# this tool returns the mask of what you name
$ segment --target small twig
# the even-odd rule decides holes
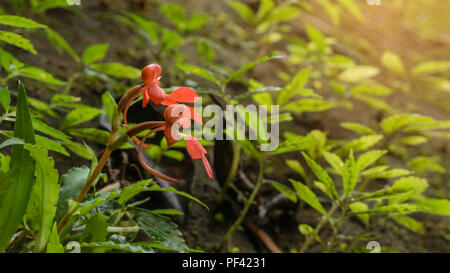
[[[269,250],[270,252],[275,253],[282,253],[282,252],[269,235],[256,225],[252,222],[248,220],[243,220],[243,225],[259,238]]]
[[[133,163],[129,165],[129,166],[134,168],[137,172],[140,179],[140,180],[144,180],[144,178],[140,169],[137,164]]]
[[[240,170],[239,172],[239,176],[243,183],[247,188],[249,190],[253,190],[255,186],[254,185],[249,179],[245,173],[244,172]]]

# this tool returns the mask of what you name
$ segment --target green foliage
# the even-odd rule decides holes
[[[191,216],[190,212],[161,207],[146,195],[166,193],[181,196],[194,203],[209,210],[204,201],[179,189],[189,185],[192,190],[201,177],[196,173],[192,182],[188,176],[176,187],[163,187],[143,173],[136,179],[132,165],[135,158],[122,156],[123,162],[108,159],[111,148],[133,151],[115,99],[130,85],[141,81],[141,70],[134,67],[144,61],[157,62],[164,68],[160,82],[167,92],[175,90],[178,85],[189,86],[204,97],[204,104],[234,105],[238,116],[245,121],[245,135],[232,143],[233,153],[223,153],[220,146],[214,147],[215,171],[222,167],[222,161],[232,163],[217,203],[228,202],[227,189],[234,190],[243,208],[222,242],[222,247],[234,231],[242,226],[248,213],[254,213],[256,205],[261,215],[284,197],[297,205],[278,207],[268,219],[270,225],[281,210],[292,218],[304,240],[299,252],[306,252],[314,242],[325,251],[358,252],[362,244],[377,237],[392,222],[412,232],[424,235],[432,228],[418,212],[450,216],[450,205],[443,186],[448,163],[445,142],[449,137],[450,121],[437,119],[441,112],[433,103],[427,104],[434,111],[424,111],[415,103],[423,99],[445,106],[445,97],[433,91],[450,91],[448,76],[450,65],[447,60],[428,60],[412,63],[404,53],[387,49],[372,63],[368,62],[376,53],[365,40],[338,35],[335,26],[347,25],[351,16],[358,22],[365,22],[365,15],[354,0],[285,1],[263,0],[247,5],[245,1],[229,0],[227,4],[240,18],[222,12],[212,17],[206,14],[185,11],[184,6],[169,2],[152,7],[156,14],[124,12],[110,16],[138,35],[128,37],[133,44],[126,52],[101,41],[81,48],[49,27],[31,19],[9,14],[0,7],[0,130],[0,251],[63,253],[71,251],[74,244],[83,252],[108,253],[125,252],[140,253],[201,251],[190,249],[178,227],[169,217]],[[186,147],[185,140],[168,147],[166,139],[152,136],[146,153],[152,158],[154,167],[162,163],[186,165],[185,154],[177,149]],[[78,16],[79,10],[69,7],[72,1],[28,1],[16,0],[8,7],[54,26],[46,11],[56,8],[64,8]],[[59,56],[38,55],[27,62],[28,54],[49,54],[40,41],[34,46],[35,34],[41,34],[56,50],[51,52],[70,55],[73,74],[67,75],[57,67],[48,68]],[[280,145],[273,151],[260,151],[268,136],[264,129],[273,128],[277,119],[281,124]],[[245,104],[267,105],[272,117],[261,118],[254,112],[246,110]],[[21,82],[16,89],[13,80],[19,78],[29,80],[33,96],[27,97]],[[218,210],[215,220],[225,225],[230,221]],[[248,139],[246,133],[263,129],[256,140]],[[81,158],[90,161],[91,166],[75,165],[69,165]],[[87,106],[85,102],[94,103],[93,95],[101,99],[101,105]],[[405,108],[398,107],[398,97],[415,99],[403,101]],[[243,133],[236,130],[225,130],[227,136]],[[161,112],[165,106],[158,106],[149,111]],[[40,59],[44,68],[32,66]],[[128,65],[112,58],[126,58]],[[214,145],[218,143],[201,140],[201,144]],[[102,126],[107,116],[111,127]],[[325,14],[318,21],[313,13]],[[125,140],[116,146],[110,144],[116,140]],[[92,147],[82,141],[100,144]],[[96,125],[97,117],[101,122],[101,128]],[[347,49],[349,40],[354,46]],[[278,105],[280,111],[270,109]],[[301,21],[295,20],[305,13]]]
[[[300,182],[290,179],[290,181],[294,187],[297,192],[298,196],[305,202],[322,214],[327,217],[329,216],[317,198],[317,196],[306,186]]]
[[[35,162],[29,151],[25,149],[23,145],[16,145],[12,148],[11,157],[11,166],[9,172],[3,177],[1,186],[0,199],[0,225],[2,228],[0,232],[0,249],[4,250],[20,223],[25,213],[34,183]],[[35,140],[31,118],[25,93],[25,89],[21,83],[19,83],[19,91],[14,137],[22,139],[27,143],[34,144]]]

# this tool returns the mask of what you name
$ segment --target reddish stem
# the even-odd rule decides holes
[[[143,139],[142,139],[140,144],[139,147],[138,155],[140,163],[145,170],[146,170],[155,176],[174,183],[178,182],[178,180],[165,175],[155,170],[146,164],[142,157],[142,152],[143,144],[148,137],[152,134],[159,131],[162,131],[166,128],[163,126],[154,129],[146,134]]]

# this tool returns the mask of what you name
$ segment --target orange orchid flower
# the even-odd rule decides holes
[[[148,171],[156,176],[171,182],[177,182],[177,180],[162,174],[153,169],[145,163],[142,157],[142,149],[144,148],[144,144],[147,138],[152,134],[159,131],[163,131],[168,144],[170,146],[177,142],[183,137],[187,140],[187,150],[192,159],[202,159],[203,164],[208,175],[212,179],[214,178],[212,169],[206,157],[207,152],[204,148],[196,139],[191,136],[186,135],[179,132],[180,127],[187,128],[191,125],[191,120],[202,122],[201,116],[197,113],[187,106],[182,104],[173,104],[166,108],[164,113],[164,117],[166,121],[155,128],[155,122],[147,122],[153,129],[145,135],[143,139],[139,141],[139,152],[138,150],[140,164]]]
[[[123,112],[123,118],[126,128],[128,128],[127,113],[133,101],[143,94],[143,98],[142,107],[146,107],[150,100],[157,105],[161,104],[164,105],[169,106],[178,102],[189,103],[194,103],[200,98],[195,91],[186,87],[182,87],[178,88],[168,95],[159,87],[162,69],[160,65],[154,63],[146,66],[142,71],[142,78],[144,84],[130,89],[123,97],[124,99],[119,104],[119,110]],[[201,120],[201,116],[191,108],[192,120],[196,120],[203,124]],[[135,136],[131,138],[138,144],[140,144],[140,140]],[[148,149],[150,147],[144,144],[144,148]]]

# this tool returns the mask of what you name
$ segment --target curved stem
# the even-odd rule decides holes
[[[239,217],[229,229],[225,235],[218,249],[222,249],[229,238],[240,225],[244,219],[247,214],[263,183],[264,165],[262,161],[260,159],[259,164],[259,170],[258,179],[254,189],[253,190],[242,211]]]
[[[238,170],[240,157],[241,147],[237,142],[233,141],[233,156],[232,163],[230,171],[222,188],[222,190],[217,200],[217,202],[219,205],[223,203],[224,198],[229,186],[234,180],[236,176],[237,170]]]
[[[163,131],[166,127],[158,127],[147,133],[141,141],[139,148],[138,155],[139,161],[143,168],[155,176],[168,181],[174,183],[178,182],[178,180],[165,175],[155,170],[146,164],[142,157],[142,151],[143,145],[146,139],[152,134],[159,131]]]

